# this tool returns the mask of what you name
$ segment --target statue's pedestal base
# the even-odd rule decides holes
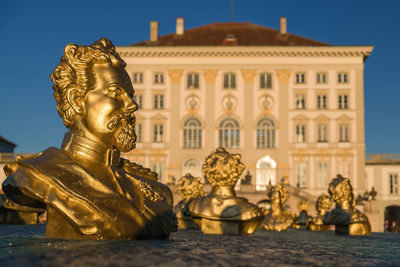
[[[178,224],[178,229],[199,229],[199,226],[195,223],[191,217],[187,217],[183,218],[177,218]]]
[[[309,226],[309,230],[312,231],[326,231],[330,230],[330,225],[320,225],[310,224]]]
[[[236,235],[245,235],[252,234],[257,228],[261,221],[259,217],[252,220],[246,221],[240,221],[218,220],[214,220],[202,218],[194,218],[193,221],[200,227],[201,231],[205,234],[213,234]]]

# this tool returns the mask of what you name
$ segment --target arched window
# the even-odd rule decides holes
[[[275,126],[272,120],[265,118],[259,121],[257,125],[256,138],[257,144],[257,148],[274,148],[275,146]]]
[[[194,118],[189,118],[189,119],[185,121],[184,125],[183,136],[183,147],[186,148],[201,148],[202,146],[202,133],[201,124],[199,120]]]
[[[227,118],[222,121],[219,126],[219,146],[226,148],[239,148],[240,144],[240,133],[239,124],[235,119],[231,118]]]

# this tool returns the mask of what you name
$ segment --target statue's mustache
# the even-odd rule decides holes
[[[124,112],[117,115],[109,122],[108,121],[107,127],[109,130],[113,130],[122,120],[124,120],[129,124],[134,124],[135,122],[135,116],[133,112]]]

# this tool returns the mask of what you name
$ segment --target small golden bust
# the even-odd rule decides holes
[[[295,215],[292,211],[283,208],[283,206],[286,202],[288,198],[288,194],[286,189],[283,184],[278,184],[272,187],[270,193],[271,205],[270,209],[265,212],[265,217],[260,226],[260,228],[267,230],[280,231],[285,230],[292,225]]]
[[[29,158],[19,160],[6,166],[5,170],[8,177],[2,185],[7,198],[19,204],[36,208],[47,208],[48,216],[46,230],[46,236],[54,238],[85,239],[123,239],[146,238],[167,238],[172,231],[177,231],[176,218],[172,210],[173,198],[169,187],[157,182],[157,174],[139,165],[120,158],[120,152],[128,152],[135,147],[136,136],[134,130],[137,105],[133,99],[134,91],[129,77],[125,69],[126,63],[121,59],[110,41],[103,38],[88,46],[70,44],[65,47],[63,57],[51,76],[58,112],[69,131],[64,138],[61,149],[52,147]]]
[[[312,218],[309,224],[309,230],[314,231],[324,231],[329,230],[329,225],[324,224],[323,219],[325,213],[329,211],[332,203],[332,200],[325,193],[321,193],[316,202],[316,216]]]
[[[174,208],[178,221],[178,227],[181,229],[199,229],[199,227],[193,222],[192,217],[188,214],[187,209],[187,204],[190,199],[204,196],[205,194],[203,190],[203,186],[200,181],[200,178],[194,177],[189,173],[184,176],[178,180],[178,192],[183,198]]]
[[[308,212],[310,208],[310,202],[308,199],[307,201],[303,200],[299,200],[297,204],[297,208],[299,212],[299,216],[294,219],[292,226],[296,229],[307,229],[310,221],[311,220],[311,216],[308,215]]]
[[[245,167],[243,163],[240,161],[241,157],[239,154],[230,154],[225,149],[220,147],[206,158],[205,162],[202,167],[202,171],[208,181],[212,186],[212,190],[210,194],[204,197],[200,197],[190,200],[188,204],[188,210],[195,223],[197,223],[202,231],[207,234],[250,234],[254,232],[262,219],[262,214],[257,206],[248,202],[247,199],[237,197],[233,187],[234,187]]]
[[[365,215],[355,208],[355,205],[352,187],[348,178],[345,178],[339,175],[333,179],[329,185],[329,193],[332,199],[336,204],[335,208],[329,212],[325,213],[323,220],[324,224],[331,224],[335,225],[335,231],[337,234],[360,235],[367,235],[371,233],[371,227],[368,219]]]

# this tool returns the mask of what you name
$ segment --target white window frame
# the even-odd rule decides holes
[[[340,84],[347,84],[349,81],[349,76],[347,72],[339,72],[337,75],[337,82]]]
[[[296,177],[295,175],[296,182],[296,186],[300,187],[301,188],[307,188],[307,163],[303,162],[297,162],[295,165]]]
[[[304,94],[296,94],[295,99],[295,105],[296,109],[306,109],[306,95]]]
[[[160,162],[154,162],[153,165],[153,172],[157,173],[158,175],[159,182],[160,181],[162,181],[163,175],[163,164]]]
[[[327,94],[318,94],[317,97],[317,109],[322,109],[320,110],[324,109],[323,110],[327,109],[327,105],[328,101],[327,98],[328,98]]]
[[[232,118],[226,118],[220,123],[218,131],[219,131],[219,146],[230,149],[231,148],[239,148],[240,146],[240,126],[237,120],[236,120]]]
[[[143,83],[143,73],[141,72],[134,72],[132,75],[132,83],[140,84]]]
[[[328,142],[328,125],[326,124],[318,124],[317,127],[317,142]]]
[[[164,73],[159,72],[155,72],[157,73],[154,73],[153,83],[156,84],[164,84],[165,80],[164,77]]]
[[[223,88],[226,89],[236,89],[237,84],[236,77],[236,73],[230,72],[226,72],[228,73],[224,73],[223,78]]]
[[[158,143],[162,143],[164,140],[164,127],[162,123],[158,123],[153,125],[153,142]]]
[[[273,121],[271,119],[267,118],[263,118],[258,122],[256,132],[256,147],[259,148],[274,148],[275,146],[275,125]]]
[[[296,140],[297,143],[305,143],[306,141],[306,126],[303,124],[297,124],[295,128],[295,132]]]
[[[191,72],[187,74],[187,89],[198,89],[199,87],[199,73],[193,72]]]
[[[138,106],[138,109],[143,109],[143,95],[141,94],[135,94],[134,99]]]
[[[327,82],[327,73],[325,72],[318,72],[316,75],[316,83],[319,84],[326,84]]]
[[[339,142],[350,142],[350,125],[348,124],[339,124]]]
[[[326,162],[317,162],[317,188],[324,189],[326,189],[327,188],[329,183],[328,168],[328,163]]]
[[[141,143],[144,141],[142,140],[143,134],[143,128],[142,123],[137,123],[135,126],[136,130],[135,128],[136,136],[136,141],[137,143]]]
[[[164,95],[162,94],[156,94],[154,95],[153,108],[156,109],[164,109]]]
[[[392,195],[398,195],[399,193],[399,177],[398,173],[390,173],[389,176],[389,193]]]
[[[260,89],[272,89],[272,73],[266,72],[268,73],[261,73],[259,77],[260,77]]]
[[[295,74],[295,83],[298,84],[305,84],[306,82],[306,73],[302,72],[299,72]]]
[[[338,94],[338,109],[349,109],[349,95],[345,93],[344,94],[342,93],[343,94]]]
[[[183,129],[183,147],[186,148],[201,148],[202,146],[202,127],[201,123],[198,119],[194,118],[190,118],[185,121]]]

